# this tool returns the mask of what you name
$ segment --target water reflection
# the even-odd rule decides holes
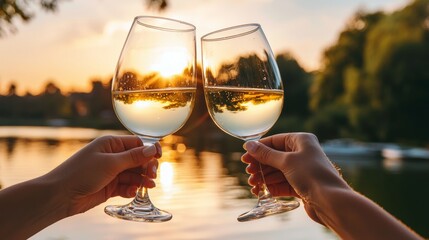
[[[161,185],[165,193],[171,192],[173,185],[174,174],[174,169],[172,163],[167,162],[163,162],[160,164],[159,171],[159,176]]]
[[[11,156],[12,155],[15,148],[16,143],[17,139],[18,138],[12,137],[6,137],[8,138],[0,139],[0,143],[1,145],[4,141],[6,147],[5,148],[5,153],[7,157]]]
[[[362,160],[348,161],[345,159],[335,159],[334,161],[342,168],[344,179],[355,189],[376,202],[388,211],[419,233],[425,236],[429,236],[429,231],[426,218],[429,213],[429,209],[424,207],[427,203],[427,199],[429,199],[429,188],[426,187],[426,183],[429,182],[429,162],[412,162],[389,159],[377,159],[370,161]]]
[[[47,228],[31,239],[107,239],[144,239],[262,239],[337,239],[332,233],[309,219],[301,207],[289,213],[247,223],[240,223],[235,220],[238,215],[256,203],[254,197],[250,195],[244,165],[240,160],[242,149],[242,142],[226,135],[222,135],[202,141],[193,141],[189,138],[169,136],[162,142],[163,156],[160,160],[157,182],[157,187],[150,191],[151,197],[160,207],[173,213],[174,217],[170,222],[159,224],[136,223],[111,218],[105,215],[103,209],[105,205],[129,203],[129,199],[115,198],[83,214],[63,220]],[[335,159],[336,164],[341,167],[345,178],[355,189],[368,196],[423,235],[429,235],[425,225],[429,210],[422,207],[429,196],[429,190],[425,186],[429,178],[429,163],[403,163],[393,168],[382,160],[374,161]],[[96,136],[107,134],[126,134],[122,132],[111,132],[90,130],[86,131],[81,129],[78,139],[72,130],[70,139],[66,139],[63,134],[57,138],[52,138],[53,133],[49,133],[51,140],[41,138],[32,133],[32,138],[16,137],[11,151],[9,150],[7,137],[0,137],[0,184],[4,187],[39,176],[54,168]],[[197,151],[196,144],[201,145]]]

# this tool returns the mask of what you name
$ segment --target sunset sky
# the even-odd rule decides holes
[[[134,17],[138,15],[155,15],[178,19],[194,24],[197,28],[197,59],[200,60],[199,38],[206,33],[226,27],[247,23],[260,23],[270,43],[275,54],[290,50],[306,70],[314,70],[318,68],[322,52],[327,47],[334,43],[347,21],[359,8],[370,12],[378,10],[390,11],[398,9],[407,4],[409,0],[229,0],[169,0],[169,7],[164,13],[146,9],[145,0],[129,0],[125,1],[107,0],[71,0],[61,2],[58,11],[54,13],[47,13],[35,7],[31,9],[35,14],[35,19],[25,24],[18,19],[14,22],[19,32],[0,39],[0,93],[4,93],[12,81],[17,84],[19,93],[31,92],[35,94],[39,93],[47,81],[52,81],[65,90],[87,91],[90,79],[97,78],[105,80],[111,76],[114,70],[123,44]]]

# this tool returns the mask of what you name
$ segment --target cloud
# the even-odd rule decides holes
[[[75,47],[80,48],[95,46],[104,46],[110,44],[112,39],[118,35],[122,36],[126,35],[129,30],[130,26],[130,21],[120,21],[114,20],[110,21],[96,20],[90,21],[82,21],[73,23],[78,27],[70,28],[60,33],[55,40],[57,44],[62,45]]]

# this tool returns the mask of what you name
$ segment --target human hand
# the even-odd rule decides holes
[[[261,164],[266,184],[273,196],[294,196],[302,199],[307,213],[314,221],[324,224],[317,215],[312,205],[315,192],[322,191],[326,187],[334,186],[349,188],[333,165],[325,155],[315,135],[307,133],[288,133],[275,135],[261,139],[260,142],[247,142],[244,146],[247,151],[242,157],[242,161],[249,164],[245,171],[251,174],[248,181],[252,187],[252,193],[257,194],[259,190],[259,183],[262,182],[262,177],[260,172],[259,163]]]
[[[156,185],[152,179],[156,177],[156,172],[158,164],[157,158],[161,157],[161,148],[159,143],[149,146],[144,146],[139,138],[134,136],[105,136],[96,139],[80,150],[59,166],[44,176],[47,181],[53,181],[58,188],[58,194],[62,195],[64,204],[68,204],[66,215],[69,216],[86,211],[114,196],[129,197],[133,197],[138,187],[141,186],[152,188]]]

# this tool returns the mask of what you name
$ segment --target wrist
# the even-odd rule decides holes
[[[318,216],[324,223],[326,226],[330,226],[328,222],[326,222],[325,216],[330,215],[330,213],[338,211],[336,203],[343,200],[342,196],[347,195],[352,195],[357,194],[345,181],[337,172],[330,174],[326,175],[326,174],[322,177],[315,177],[309,184],[308,191],[303,200],[313,208]]]
[[[68,206],[67,204],[68,202],[65,196],[62,186],[59,182],[54,179],[51,179],[48,174],[40,177],[33,180],[35,185],[40,190],[38,191],[43,192],[44,199],[44,203],[42,205],[50,215],[46,217],[53,220],[51,222],[55,222],[64,218],[68,217],[67,212]]]
[[[353,191],[352,189],[342,177],[337,169],[331,165],[325,165],[316,166],[309,170],[307,177],[299,179],[302,185],[304,191],[303,194],[305,198],[308,202],[319,202],[327,197],[327,193],[331,191],[344,190],[348,190]],[[308,177],[309,174],[312,177]]]

